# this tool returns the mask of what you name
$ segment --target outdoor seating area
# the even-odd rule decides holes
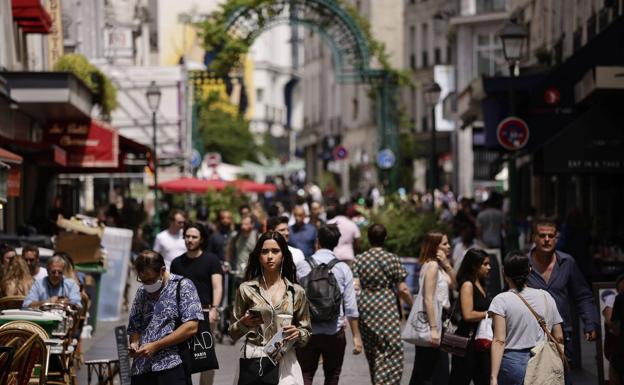
[[[37,310],[21,310],[21,303],[23,298],[13,297],[0,299],[0,385],[44,384],[59,385],[77,385],[76,370],[81,365],[80,348],[80,331],[84,323],[85,317],[84,310],[77,311],[69,306],[55,303],[45,303]]]

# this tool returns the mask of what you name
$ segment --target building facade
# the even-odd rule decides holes
[[[370,95],[370,86],[365,83],[338,83],[333,66],[331,49],[318,34],[306,31],[303,41],[304,49],[304,60],[302,77],[303,87],[303,108],[304,112],[302,133],[297,137],[297,146],[303,150],[306,162],[306,172],[308,181],[314,182],[336,180],[342,191],[344,199],[348,197],[350,191],[365,191],[378,182],[374,162],[378,149],[374,101]],[[403,60],[403,25],[396,20],[402,20],[404,5],[402,0],[383,1],[349,1],[369,23],[376,39],[384,43],[391,64],[396,68],[401,68]],[[339,146],[343,146],[348,152],[347,160],[336,160],[333,152]],[[374,68],[380,64],[374,61],[370,64]]]

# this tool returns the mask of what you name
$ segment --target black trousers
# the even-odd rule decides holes
[[[449,385],[469,385],[472,379],[475,385],[488,385],[490,382],[490,368],[491,364],[490,359],[490,354],[489,350],[484,352],[479,352],[469,349],[464,357],[452,355],[450,380]]]
[[[449,366],[448,353],[444,352],[440,348],[426,347],[422,347],[416,346],[415,362],[410,380],[409,385],[447,385],[449,382]]]
[[[151,372],[133,376],[131,378],[131,385],[192,385],[190,373],[188,375],[181,364],[173,368],[156,372]]]

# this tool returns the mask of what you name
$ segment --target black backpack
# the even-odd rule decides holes
[[[317,264],[313,258],[309,257],[305,259],[311,268],[311,273],[301,279],[302,286],[305,290],[308,301],[312,322],[323,322],[335,320],[339,317],[342,300],[342,295],[337,281],[331,270],[335,265],[341,261],[334,259],[327,264]]]

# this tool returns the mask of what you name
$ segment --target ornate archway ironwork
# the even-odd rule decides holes
[[[235,39],[251,44],[265,30],[281,24],[302,25],[318,33],[331,49],[336,81],[342,83],[368,83],[376,89],[376,113],[375,118],[378,131],[378,149],[390,149],[398,156],[398,134],[397,130],[398,110],[395,98],[397,94],[398,80],[394,73],[385,69],[371,68],[372,48],[365,32],[352,15],[335,0],[272,0],[248,6],[228,7],[228,13],[224,15],[226,20],[225,31]],[[392,189],[396,187],[396,164],[388,175]]]

